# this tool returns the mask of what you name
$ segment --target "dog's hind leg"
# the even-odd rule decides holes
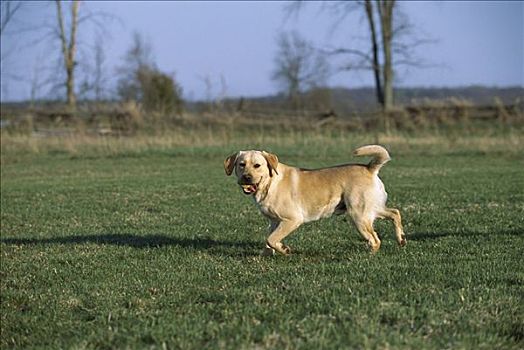
[[[353,211],[349,211],[349,215],[350,215],[357,229],[361,235],[367,242],[373,252],[377,252],[380,248],[381,242],[377,234],[373,228],[373,221],[358,214]]]
[[[379,213],[380,216],[388,219],[392,220],[395,226],[396,238],[397,241],[400,246],[405,246],[407,243],[403,229],[400,212],[398,209],[390,208],[386,208],[380,212]]]

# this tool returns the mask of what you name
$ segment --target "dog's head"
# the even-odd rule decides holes
[[[278,174],[278,159],[276,155],[263,151],[241,151],[234,154],[225,159],[224,164],[225,171],[228,176],[234,172],[237,177],[237,182],[242,188],[244,193],[248,195],[257,193],[262,187],[267,186],[271,177]]]

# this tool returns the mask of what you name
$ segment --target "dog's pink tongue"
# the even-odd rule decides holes
[[[254,185],[243,185],[242,187],[244,192],[247,194],[251,194],[255,192],[256,192],[256,186]]]

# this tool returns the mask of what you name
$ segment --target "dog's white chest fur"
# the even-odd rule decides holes
[[[272,210],[270,206],[266,205],[265,204],[256,202],[259,209],[262,214],[271,219],[275,219],[279,218],[279,214],[273,210]]]
[[[278,194],[275,188],[278,184],[278,179],[275,179],[274,183],[269,186],[267,192],[263,194],[258,193],[253,196],[253,198],[261,213],[267,217],[271,219],[280,219],[283,215],[282,210],[277,206],[273,205],[275,198]]]

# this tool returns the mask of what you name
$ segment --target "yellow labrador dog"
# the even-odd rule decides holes
[[[241,151],[228,157],[224,162],[225,173],[230,176],[234,171],[238,182],[246,195],[252,195],[260,210],[271,222],[270,231],[265,250],[265,254],[273,254],[275,250],[284,255],[290,254],[290,248],[281,242],[287,236],[302,224],[336,214],[349,214],[359,232],[368,243],[372,251],[376,253],[382,243],[373,228],[373,223],[376,218],[386,218],[394,221],[397,243],[403,247],[406,243],[402,226],[400,212],[396,209],[386,207],[387,194],[383,184],[378,175],[379,170],[390,158],[386,149],[377,145],[367,145],[354,150],[354,155],[373,157],[368,165],[356,164],[349,164],[313,170],[302,169],[280,163],[276,155],[262,151]]]

